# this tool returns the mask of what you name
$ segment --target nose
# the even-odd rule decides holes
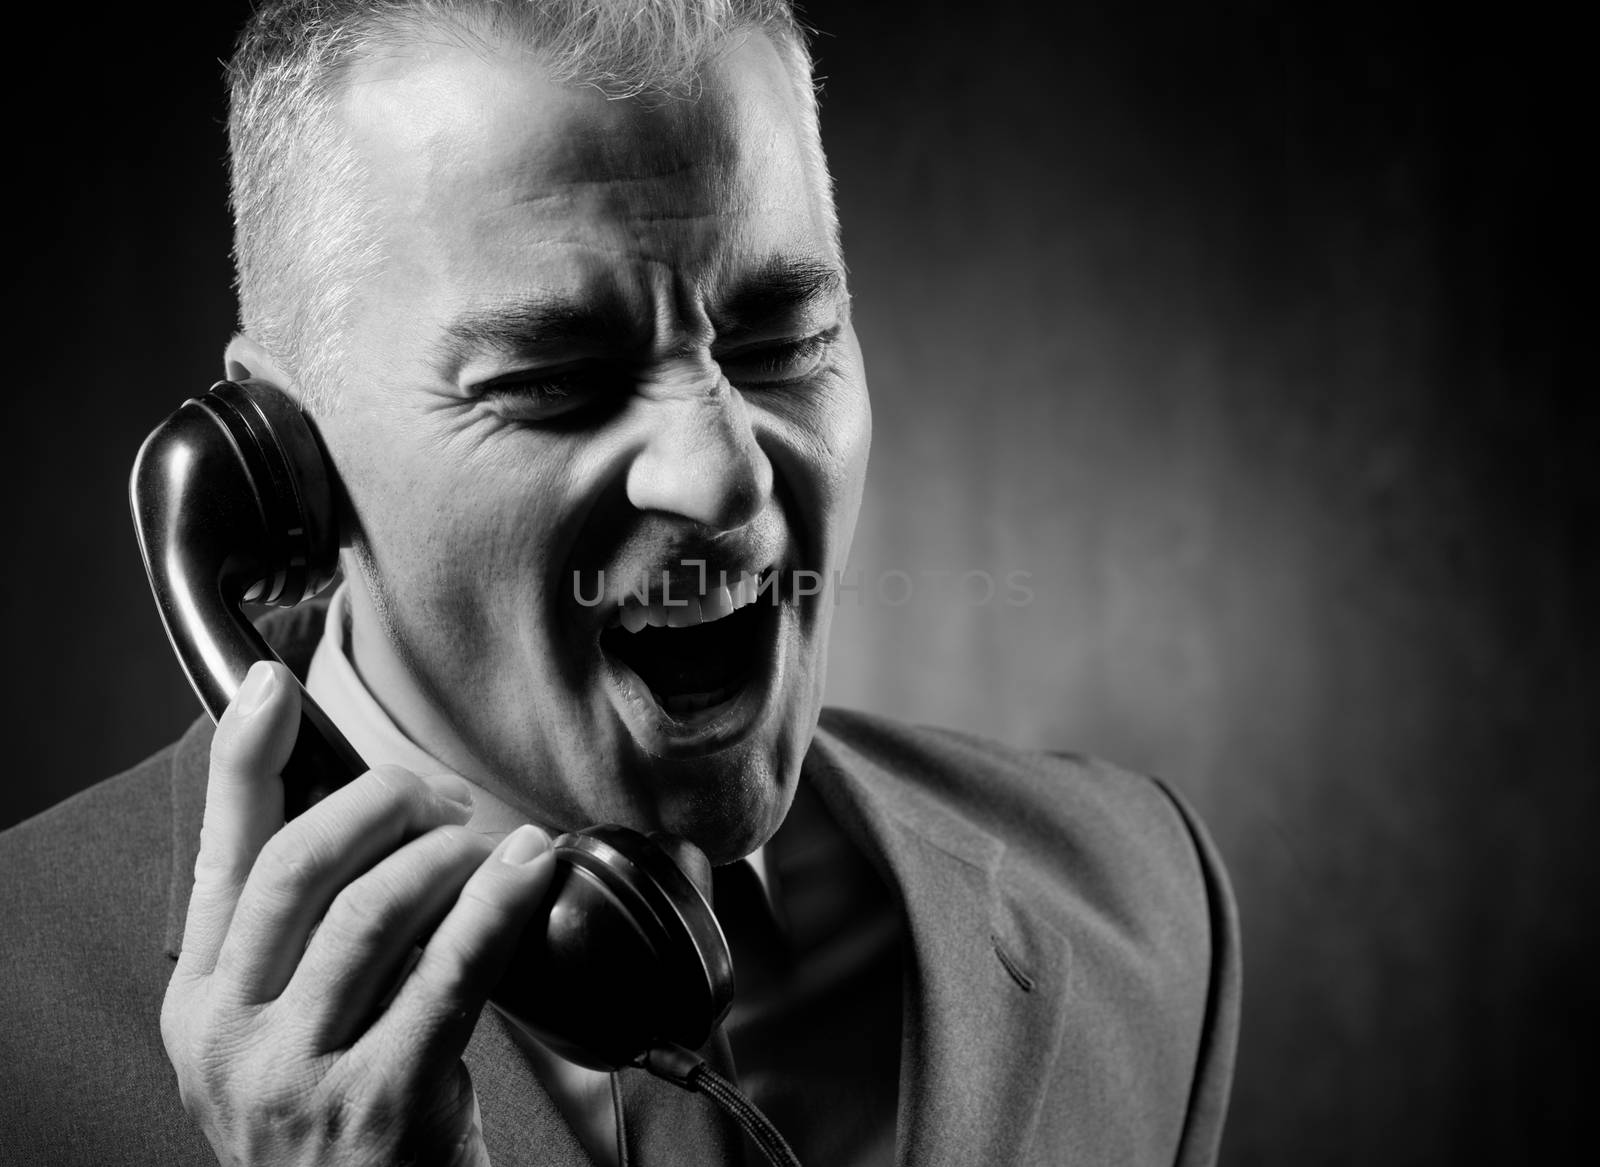
[[[626,485],[629,502],[640,510],[679,516],[718,530],[732,530],[750,521],[763,510],[772,495],[773,475],[771,464],[757,443],[747,407],[741,395],[723,382],[693,397],[658,401],[654,429],[629,466]]]

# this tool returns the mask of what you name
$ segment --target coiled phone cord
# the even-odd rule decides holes
[[[636,1061],[635,1065],[682,1089],[707,1095],[731,1117],[759,1148],[774,1167],[802,1167],[799,1159],[777,1128],[738,1088],[714,1070],[694,1052],[674,1044],[663,1044],[652,1049]]]

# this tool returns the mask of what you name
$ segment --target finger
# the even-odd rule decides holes
[[[281,828],[262,848],[239,897],[232,924],[217,957],[216,969],[239,1001],[253,1004],[275,999],[289,981],[312,932],[333,899],[343,887],[409,839],[441,826],[464,823],[471,816],[472,795],[464,780],[448,774],[423,779],[398,766],[382,766],[339,789]]]
[[[279,774],[294,746],[299,714],[299,689],[288,669],[280,663],[263,661],[252,665],[241,688],[220,719],[212,741],[205,808],[178,972],[204,976],[212,971],[249,872],[264,844],[283,823],[283,791]]]
[[[451,907],[465,882],[491,853],[491,839],[466,827],[447,826],[428,832],[395,851],[338,893],[311,939],[297,968],[278,1003],[306,1029],[317,1053],[342,1049],[364,1030],[419,940],[435,927]]]
[[[555,867],[548,837],[538,828],[527,824],[508,836],[464,884],[453,906],[425,944],[422,955],[385,1012],[352,1048],[352,1054],[363,1059],[392,1060],[422,1076],[461,1057],[486,999],[503,974],[523,932],[546,896]]]

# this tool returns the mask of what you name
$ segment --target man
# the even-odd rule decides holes
[[[1231,1069],[1238,961],[1226,882],[1198,824],[1157,784],[1079,760],[1030,756],[960,737],[820,709],[831,598],[798,584],[842,569],[862,491],[870,418],[802,35],[782,2],[558,4],[293,0],[258,13],[232,62],[231,147],[243,329],[226,350],[227,375],[277,385],[314,416],[345,493],[345,581],[329,602],[268,626],[283,655],[375,769],[285,824],[280,772],[293,741],[299,693],[282,665],[257,665],[213,735],[203,722],[172,750],[7,835],[0,872],[21,901],[7,929],[6,1107],[0,1154],[7,1162],[693,1163],[740,1155],[703,1104],[630,1070],[611,1076],[562,1063],[486,999],[550,880],[549,834],[607,821],[686,838],[720,866],[717,905],[734,950],[741,997],[716,1044],[808,1164],[1203,1163],[1214,1158]]]

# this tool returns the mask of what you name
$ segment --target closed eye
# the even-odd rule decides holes
[[[578,421],[589,412],[616,405],[626,391],[629,382],[615,368],[586,365],[554,370],[530,370],[504,376],[474,387],[474,393],[508,420],[525,422]]]
[[[718,355],[716,359],[730,382],[736,386],[752,388],[777,388],[801,383],[815,376],[825,366],[840,332],[836,326],[819,334],[802,338],[748,345]]]

